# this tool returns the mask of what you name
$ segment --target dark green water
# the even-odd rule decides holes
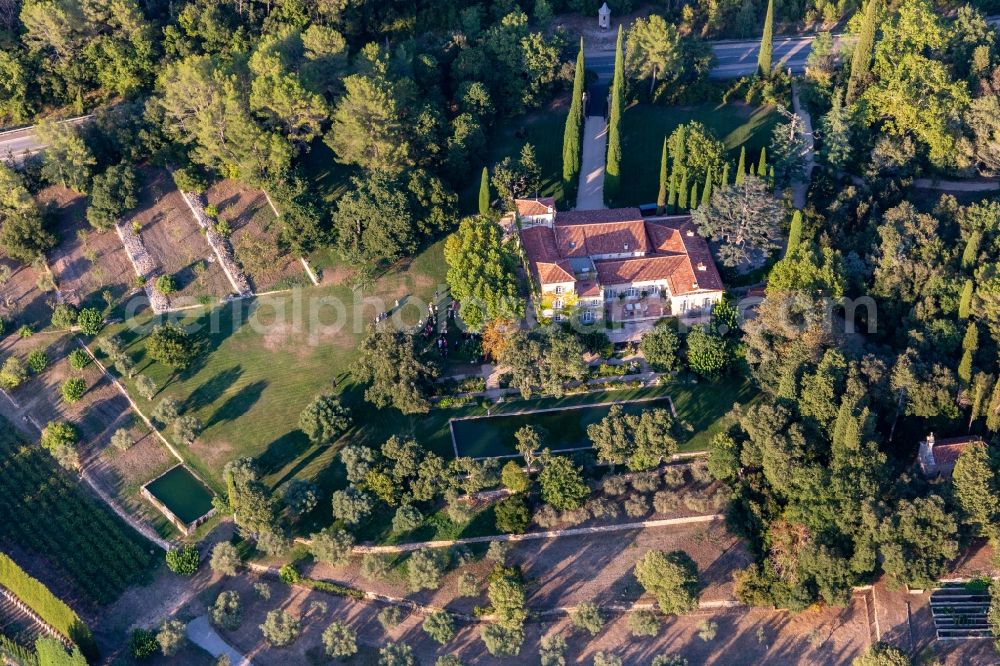
[[[189,524],[202,517],[212,509],[212,493],[181,464],[147,485],[149,492],[161,502],[183,522]]]
[[[546,430],[543,445],[553,450],[587,447],[591,444],[587,435],[587,426],[603,419],[614,405],[607,404],[598,406],[588,406],[537,413],[506,415],[453,421],[452,425],[460,455],[474,457],[509,455],[516,453],[514,433],[524,425],[532,425]],[[657,408],[669,409],[669,400],[665,397],[653,400],[619,403],[626,413],[636,413]]]

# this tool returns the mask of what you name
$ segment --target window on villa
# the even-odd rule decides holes
[[[616,293],[614,289],[606,289],[605,288],[604,293],[605,300],[611,300],[616,297]]]
[[[558,322],[563,320],[563,315],[559,313],[555,313],[554,317],[554,321]]]
[[[563,292],[563,287],[561,286],[557,286],[555,289],[555,293],[558,294],[562,294]]]
[[[594,315],[593,311],[589,310],[585,310],[582,314],[582,321],[589,323],[594,320]]]
[[[688,309],[688,303],[686,299],[681,301],[681,311],[682,313],[686,313]]]
[[[554,303],[553,304],[554,309],[560,309],[563,307],[563,303],[562,299],[555,299]]]
[[[634,297],[638,294],[638,290],[634,287],[629,287],[626,293],[628,297]]]
[[[711,307],[712,303],[712,299],[708,297],[706,297],[703,302],[703,308],[708,309]]]

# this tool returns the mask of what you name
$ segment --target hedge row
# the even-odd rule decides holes
[[[0,552],[0,585],[9,590],[48,624],[63,635],[78,645],[86,657],[96,656],[96,645],[90,630],[74,611],[56,596],[41,582],[27,574],[16,562],[4,553]]]

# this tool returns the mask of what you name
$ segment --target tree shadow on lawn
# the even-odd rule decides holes
[[[238,390],[236,394],[228,398],[213,414],[206,427],[228,421],[232,421],[246,413],[260,400],[263,392],[269,385],[268,381],[258,380]]]
[[[210,405],[222,396],[231,386],[237,382],[244,373],[242,366],[238,365],[220,371],[192,391],[184,402],[184,411],[192,411]]]

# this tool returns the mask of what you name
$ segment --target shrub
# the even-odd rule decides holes
[[[604,625],[604,618],[599,608],[595,603],[590,602],[586,602],[577,606],[576,610],[571,613],[571,622],[577,629],[587,632],[592,636],[596,636],[600,632]]]
[[[388,560],[385,556],[375,553],[370,553],[363,556],[361,564],[361,575],[371,581],[383,579],[388,573],[390,569],[390,564]]]
[[[63,399],[69,404],[73,404],[79,401],[87,391],[87,386],[86,382],[83,378],[75,377],[71,377],[62,384],[61,391]]]
[[[140,374],[135,377],[135,383],[137,391],[141,396],[147,400],[151,400],[155,395],[158,388],[156,384],[152,379],[145,375]]]
[[[691,494],[684,495],[683,502],[684,506],[691,511],[697,513],[703,513],[708,510],[709,502],[704,498]]]
[[[95,336],[99,334],[104,324],[104,318],[100,311],[94,308],[86,308],[81,310],[77,318],[77,325],[82,333],[89,336]]]
[[[130,635],[128,648],[131,656],[137,660],[144,660],[149,658],[156,654],[159,648],[155,632],[141,628],[137,628],[132,631]]]
[[[395,513],[392,522],[392,530],[397,533],[406,532],[417,528],[423,521],[423,516],[417,508],[411,505],[403,505],[398,508]]]
[[[259,625],[262,635],[272,646],[281,647],[289,645],[297,639],[301,632],[301,625],[300,620],[287,611],[279,608],[268,613],[263,624]]]
[[[501,481],[505,487],[514,493],[522,493],[528,490],[530,486],[530,478],[520,465],[513,461],[508,461],[501,470]]]
[[[507,533],[523,533],[530,521],[530,514],[526,503],[523,497],[519,495],[512,495],[496,503],[495,507],[496,527],[501,531]]]
[[[334,519],[342,520],[346,525],[357,525],[368,516],[373,508],[373,501],[367,493],[348,487],[348,488],[334,492],[332,496],[332,507]]]
[[[325,562],[335,566],[344,566],[349,562],[355,541],[354,537],[343,529],[334,530],[328,529],[311,535],[310,552],[317,561]]]
[[[445,611],[436,611],[427,616],[422,625],[423,630],[433,640],[442,645],[452,640],[455,635],[454,621],[449,613]]]
[[[680,466],[668,466],[664,469],[663,476],[664,482],[667,488],[675,489],[684,485],[686,481],[684,468]]]
[[[460,596],[467,597],[477,597],[480,593],[480,583],[478,578],[471,572],[464,572],[460,577],[458,583],[458,592]]]
[[[170,658],[182,649],[186,643],[185,624],[177,619],[171,619],[164,622],[156,636],[156,640],[163,655]]]
[[[134,443],[129,431],[123,427],[115,431],[111,438],[110,443],[114,448],[122,452],[126,451],[132,447]]]
[[[853,666],[909,666],[912,662],[910,658],[897,647],[885,643],[879,642],[874,644],[862,655],[854,660]]]
[[[663,655],[657,655],[651,663],[651,666],[688,666],[688,661],[679,655],[673,654],[667,654]]]
[[[33,373],[38,374],[44,371],[48,365],[48,358],[44,351],[40,350],[34,350],[27,356],[27,366]]]
[[[514,657],[518,655],[524,640],[523,628],[506,627],[498,624],[486,624],[481,631],[481,638],[489,653],[497,657]]]
[[[672,372],[678,367],[678,353],[680,346],[680,341],[675,331],[666,325],[659,325],[644,335],[640,343],[640,350],[647,361],[657,372]]]
[[[161,400],[154,409],[151,415],[152,419],[163,425],[174,422],[178,418],[180,411],[180,404],[176,399],[168,397]]]
[[[403,614],[401,610],[398,606],[387,606],[377,613],[377,619],[384,629],[388,630],[400,624],[403,619]]]
[[[200,563],[200,556],[196,547],[188,545],[172,549],[166,553],[166,562],[169,569],[176,574],[186,576],[193,575],[199,567]]]
[[[34,335],[34,330],[29,324],[23,324],[18,330],[18,336],[22,339],[28,339]]]
[[[534,519],[537,524],[544,529],[551,529],[558,525],[560,519],[558,511],[549,505],[543,505],[535,514]]]
[[[541,666],[565,666],[566,662],[565,655],[567,648],[567,643],[565,638],[562,634],[556,633],[544,636],[540,641],[539,656]]]
[[[487,549],[486,555],[486,559],[501,565],[505,564],[506,561],[511,549],[510,543],[506,541],[491,541]]]
[[[322,641],[326,655],[335,659],[342,659],[353,656],[357,653],[357,634],[345,624],[338,622],[334,622],[325,629],[322,634]]]
[[[22,363],[17,357],[10,356],[6,359],[0,369],[0,388],[7,390],[12,390],[16,388],[26,380],[28,376],[27,372]]]
[[[289,585],[295,584],[301,581],[302,576],[293,563],[289,563],[282,566],[279,570],[279,579],[283,582]]]
[[[463,666],[461,660],[455,655],[444,655],[435,660],[435,666]]]
[[[215,573],[227,576],[235,576],[241,563],[237,548],[231,543],[226,541],[217,543],[213,548],[210,559],[210,568]]]
[[[595,519],[613,519],[618,518],[620,512],[617,505],[611,500],[604,498],[596,498],[588,501],[587,508]]]
[[[239,595],[236,591],[224,591],[218,595],[214,603],[209,609],[209,617],[212,623],[226,630],[234,630],[238,628],[242,621],[242,607]]]
[[[622,666],[623,663],[621,657],[604,651],[599,651],[595,653],[593,662],[594,666]]]
[[[260,551],[272,557],[278,557],[283,555],[291,549],[292,545],[291,539],[287,536],[282,528],[265,528],[257,535],[256,548]]]
[[[698,636],[702,641],[707,642],[714,640],[717,634],[718,624],[714,621],[703,620],[698,626],[699,631]]]
[[[55,305],[51,318],[51,324],[53,328],[63,330],[70,329],[75,326],[78,315],[74,307],[68,304],[62,303]]]
[[[258,582],[253,584],[253,588],[255,592],[261,599],[265,600],[269,600],[271,597],[271,588],[269,584],[265,582]]]
[[[378,666],[417,666],[417,661],[410,646],[404,643],[393,643],[389,642],[379,651]]]
[[[676,550],[669,553],[652,550],[645,553],[635,566],[635,576],[645,590],[655,596],[661,611],[667,614],[684,614],[697,608],[699,589],[697,568],[694,562],[684,551]]]
[[[87,366],[90,362],[90,357],[83,349],[75,349],[69,353],[68,358],[69,363],[72,369],[77,370],[81,370]]]
[[[660,478],[659,473],[655,472],[639,473],[635,474],[631,479],[631,486],[637,491],[643,493],[652,492],[658,490],[660,485]]]
[[[560,514],[560,521],[569,526],[576,526],[586,521],[591,517],[589,512],[585,507],[580,507],[575,509],[564,511]]]
[[[328,445],[337,440],[351,425],[350,410],[341,404],[336,397],[329,395],[320,395],[313,399],[302,412],[299,419],[299,427],[314,445]]]
[[[172,174],[174,182],[178,189],[187,193],[199,194],[205,191],[208,187],[208,181],[200,167],[194,166],[189,166],[174,170]]]
[[[145,340],[145,347],[149,358],[160,363],[173,370],[182,370],[188,367],[196,354],[197,349],[189,334],[177,324],[167,323],[156,326]]]
[[[407,579],[410,591],[416,592],[425,589],[438,589],[443,573],[441,564],[433,552],[428,549],[422,549],[411,554],[407,562]]]
[[[624,501],[624,508],[625,512],[629,517],[638,518],[646,515],[649,511],[649,501],[645,496],[639,495],[631,495]]]
[[[656,512],[665,514],[676,511],[680,504],[680,499],[677,495],[670,491],[659,491],[654,496],[653,501],[653,505]]]
[[[654,612],[647,610],[638,610],[629,615],[627,622],[630,630],[633,636],[640,637],[648,637],[655,636],[659,633],[661,625],[660,621]]]
[[[184,443],[189,444],[193,443],[200,433],[202,429],[201,421],[198,418],[191,415],[185,415],[177,418],[174,422],[173,429],[175,437]]]
[[[603,491],[607,494],[613,496],[619,496],[625,494],[627,491],[627,483],[624,477],[620,476],[612,476],[605,478],[602,484]]]

